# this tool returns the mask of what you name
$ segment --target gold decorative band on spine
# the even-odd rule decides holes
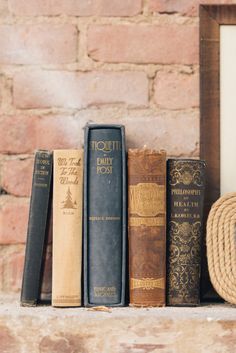
[[[209,214],[207,222],[207,255],[209,272],[211,281],[215,289],[221,297],[232,304],[236,304],[236,239],[235,235],[236,225],[236,193],[228,193],[214,203]]]
[[[165,282],[164,278],[157,279],[151,278],[145,278],[139,279],[131,278],[130,281],[130,288],[131,290],[136,289],[150,290],[157,289],[164,289],[165,287]]]
[[[165,218],[163,217],[153,217],[149,218],[143,217],[130,217],[129,220],[129,226],[141,226],[141,225],[149,227],[165,226]]]
[[[163,202],[165,198],[165,189],[164,185],[159,185],[155,183],[140,183],[136,185],[129,185],[128,195],[129,197],[129,214],[136,214],[142,217],[154,217],[160,214],[165,213],[165,206]]]

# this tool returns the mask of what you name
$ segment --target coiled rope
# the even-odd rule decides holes
[[[213,205],[209,214],[207,222],[207,255],[209,272],[211,281],[215,289],[221,297],[230,303],[236,304],[236,193],[228,193],[216,201]]]

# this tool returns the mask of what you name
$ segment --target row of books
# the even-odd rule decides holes
[[[190,159],[166,159],[166,152],[146,149],[131,149],[126,152],[124,125],[88,125],[85,129],[84,150],[70,150],[40,151],[36,152],[35,158],[24,270],[21,295],[21,305],[35,305],[39,302],[40,280],[42,276],[42,264],[45,251],[51,205],[53,210],[52,305],[60,307],[81,306],[123,306],[128,304],[136,306],[193,305],[199,304],[202,220],[205,177],[205,161]]]

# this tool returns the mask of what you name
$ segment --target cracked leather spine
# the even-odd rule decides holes
[[[166,286],[166,155],[165,151],[157,151],[144,149],[138,150],[128,150],[128,229],[129,251],[129,271],[130,277],[129,281],[130,293],[130,305],[139,306],[165,306]]]

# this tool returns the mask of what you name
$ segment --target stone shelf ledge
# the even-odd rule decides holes
[[[0,353],[7,353],[127,353],[232,353],[236,353],[236,311],[234,306],[224,304],[206,305],[195,308],[176,308],[172,307],[160,308],[112,308],[110,312],[94,311],[83,308],[71,308],[61,309],[44,306],[33,308],[20,307],[18,298],[10,296],[4,297],[0,295]]]

